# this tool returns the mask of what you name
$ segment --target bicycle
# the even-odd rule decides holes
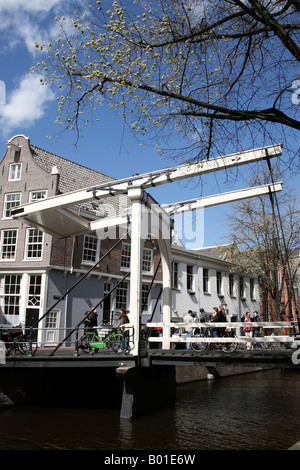
[[[6,355],[18,353],[25,354],[28,352],[28,342],[24,341],[24,337],[23,332],[19,325],[8,329],[1,329],[1,338],[4,342],[6,347]]]
[[[224,352],[232,352],[236,350],[239,344],[235,342],[220,342],[220,344],[213,342],[214,343],[206,342],[193,342],[193,338],[207,337],[208,338],[215,338],[211,328],[207,328],[203,333],[198,333],[192,336],[191,341],[191,346],[193,350],[197,352],[201,352],[211,347],[212,349],[216,350],[220,350],[220,349]],[[232,332],[230,328],[226,328],[223,337],[235,337],[234,333]]]
[[[123,352],[127,355],[130,351],[129,338],[126,337],[125,334],[121,333],[117,330],[113,330],[104,338],[100,338],[96,331],[90,332],[91,331],[84,332],[80,340],[78,348],[82,349],[86,352],[90,352],[91,353],[94,348],[94,352],[97,352],[97,350],[110,349],[116,352]]]

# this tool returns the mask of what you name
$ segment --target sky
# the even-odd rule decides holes
[[[46,43],[57,38],[59,34],[57,24],[54,19],[56,15],[71,16],[76,4],[75,0],[0,0],[0,159],[4,155],[7,141],[16,135],[22,134],[29,138],[32,144],[100,172],[118,179],[173,166],[180,163],[166,160],[159,156],[153,146],[140,146],[131,135],[124,134],[122,118],[115,116],[111,110],[107,110],[104,119],[83,129],[83,136],[75,146],[76,136],[74,132],[66,132],[58,138],[50,138],[46,136],[55,136],[60,129],[54,122],[57,116],[56,92],[53,86],[44,86],[40,84],[40,78],[30,72],[31,67],[36,65],[42,59],[41,54],[35,46],[35,42]],[[181,218],[177,218],[175,227],[184,239],[187,247],[193,249],[227,242],[226,214],[229,208],[227,203],[198,212],[197,219],[192,218],[191,214],[185,216],[184,225]],[[244,169],[230,186],[228,182],[228,174],[221,172],[204,176],[201,180],[195,178],[165,185],[149,190],[150,194],[161,204],[170,203],[247,187]],[[293,183],[298,186],[299,176],[295,176]]]

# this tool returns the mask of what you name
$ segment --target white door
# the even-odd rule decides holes
[[[45,345],[51,345],[56,344],[58,343],[59,335],[59,328],[58,330],[59,324],[60,310],[54,309],[47,315],[45,325]]]

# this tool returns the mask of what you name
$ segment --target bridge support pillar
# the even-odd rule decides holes
[[[121,405],[120,416],[122,418],[130,420],[147,413],[154,412],[163,407],[170,406],[174,403],[176,388],[175,366],[155,366],[147,368],[142,367],[120,368],[117,371],[118,376],[123,378],[123,393]]]

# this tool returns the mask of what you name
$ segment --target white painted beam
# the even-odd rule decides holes
[[[209,160],[167,168],[123,179],[113,181],[98,187],[87,188],[59,195],[29,204],[17,207],[10,212],[14,218],[21,218],[26,223],[30,225],[39,225],[45,231],[51,233],[58,233],[58,236],[63,237],[76,234],[76,228],[79,233],[87,231],[83,224],[79,221],[77,228],[74,220],[70,227],[70,219],[63,220],[63,215],[58,213],[57,209],[80,204],[93,200],[95,197],[100,198],[104,198],[117,193],[127,194],[129,188],[138,187],[147,188],[201,175],[258,161],[265,159],[267,156],[271,158],[281,155],[282,151],[281,144],[261,148],[219,157]]]
[[[224,193],[194,199],[170,204],[163,205],[161,206],[164,210],[170,214],[177,214],[182,212],[189,211],[202,208],[214,206],[221,204],[233,202],[247,198],[251,198],[259,196],[264,195],[282,190],[282,182],[276,182],[278,183],[264,185],[256,187],[242,189]]]

